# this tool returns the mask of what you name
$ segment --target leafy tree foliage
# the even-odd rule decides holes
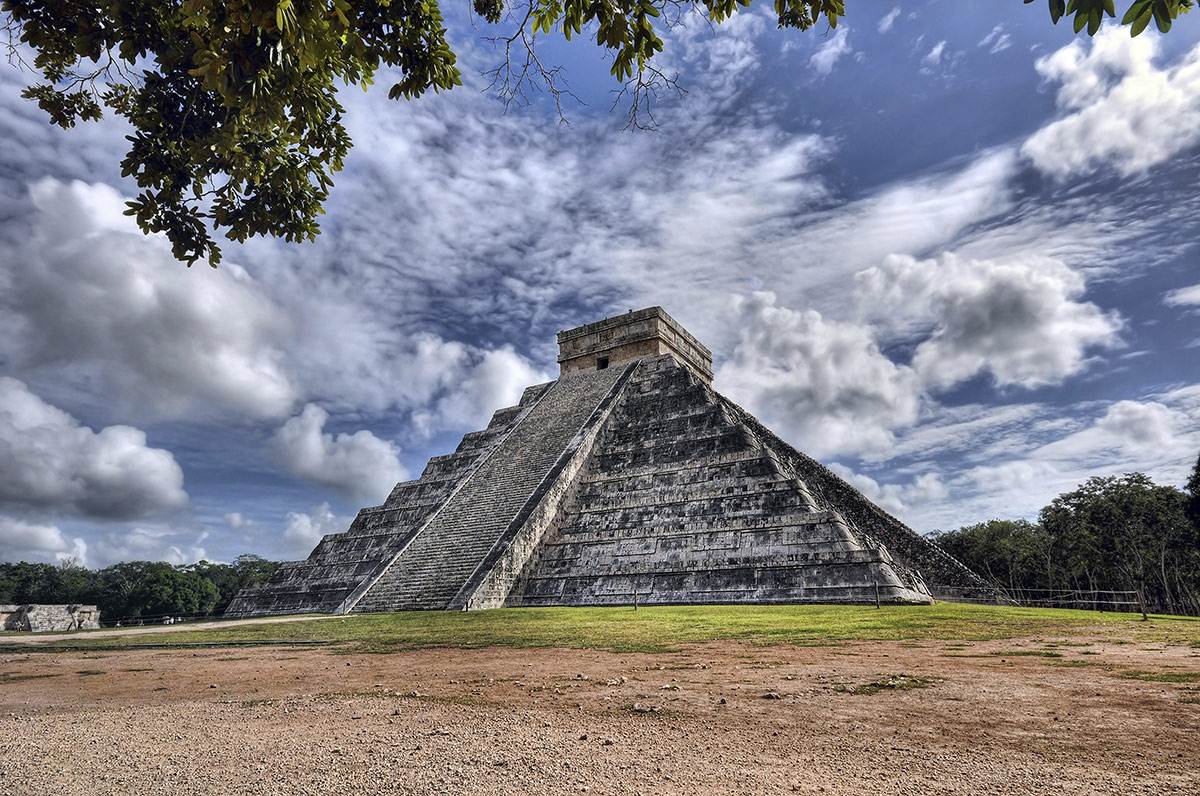
[[[55,604],[85,603],[98,605],[103,620],[220,614],[240,589],[262,585],[280,564],[254,555],[241,555],[231,564],[204,562],[176,567],[163,562],[122,562],[93,572],[68,561],[59,565],[26,563],[0,564],[0,603],[32,603]]]
[[[1000,587],[1015,592],[1020,589],[1141,590],[1151,609],[1177,613],[1200,613],[1200,522],[1188,512],[1189,496],[1174,487],[1157,485],[1140,472],[1118,477],[1093,477],[1076,490],[1057,497],[1039,513],[1039,523],[997,520],[965,527],[936,537],[936,541],[959,560]],[[1200,462],[1189,485],[1193,498],[1200,487]]]
[[[213,232],[239,242],[260,234],[292,241],[314,239],[319,230],[317,219],[351,144],[337,97],[338,85],[369,86],[381,67],[393,67],[400,74],[388,97],[409,99],[462,84],[438,0],[2,0],[12,57],[21,59],[19,41],[34,52],[33,64],[43,80],[24,91],[62,128],[101,118],[105,106],[132,125],[131,146],[120,167],[142,190],[127,209],[145,232],[165,232],[176,257],[190,265],[203,258],[215,266],[222,256]],[[588,36],[609,54],[612,74],[631,94],[631,122],[639,126],[654,92],[674,82],[654,66],[664,31],[694,10],[716,24],[731,17],[751,0],[473,0],[474,12],[503,32],[493,38],[504,47],[504,63],[491,73],[500,96],[519,99],[530,85],[545,85],[558,99],[562,92],[556,69],[545,69],[535,51],[539,35]],[[844,0],[773,0],[778,27],[805,30],[823,21],[834,28],[845,14]],[[1193,0],[1134,0],[1121,20],[1136,36],[1152,21],[1165,32]],[[1073,17],[1075,30],[1095,34],[1104,18],[1116,15],[1113,0],[1048,0],[1051,18]]]
[[[1003,520],[995,519],[938,535],[935,540],[950,554],[993,583],[1004,586],[1008,591],[1042,588],[1050,565],[1052,545],[1051,540],[1042,528],[1025,520]]]
[[[212,563],[204,560],[185,567],[187,571],[195,573],[209,580],[216,588],[219,595],[212,612],[222,613],[240,589],[259,587],[265,583],[279,566],[279,562],[273,562],[253,554],[244,554],[237,557],[232,565],[220,563]]]
[[[1185,514],[1186,496],[1174,487],[1156,485],[1144,474],[1134,473],[1118,478],[1091,478],[1076,491],[1059,496],[1039,514],[1042,527],[1060,543],[1066,555],[1062,559],[1063,574],[1071,583],[1093,589],[1109,583],[1111,588],[1141,589],[1149,603],[1177,611],[1196,597],[1197,532]]]
[[[1189,517],[1195,527],[1200,528],[1200,457],[1199,455],[1186,485],[1186,490],[1189,495],[1187,509]]]
[[[70,562],[60,565],[21,562],[16,564],[0,564],[0,603],[15,604],[38,603],[63,603],[80,602],[75,599],[59,599],[65,597],[73,597],[85,592],[92,574]]]

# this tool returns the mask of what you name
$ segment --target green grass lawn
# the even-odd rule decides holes
[[[502,609],[476,612],[414,612],[333,617],[281,623],[230,623],[224,627],[208,630],[177,630],[121,637],[86,632],[71,640],[72,645],[134,646],[149,643],[192,644],[214,642],[257,642],[325,640],[343,645],[346,650],[380,652],[435,646],[470,648],[494,646],[529,648],[556,647],[605,649],[615,651],[669,652],[690,644],[722,639],[765,645],[782,643],[810,645],[862,640],[950,640],[973,641],[1034,636],[1104,638],[1116,641],[1200,644],[1200,621],[1194,618],[1154,616],[1144,623],[1139,615],[943,603],[932,606],[888,606],[881,609],[863,606],[677,606],[651,607]]]

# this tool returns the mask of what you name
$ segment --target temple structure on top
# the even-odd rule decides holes
[[[708,349],[658,306],[596,321],[558,334],[561,372],[557,381],[528,387],[517,405],[496,410],[487,428],[466,434],[454,452],[431,459],[418,479],[397,484],[383,505],[362,509],[347,531],[325,536],[305,561],[285,563],[264,587],[239,593],[226,613],[235,616],[320,612],[340,613],[415,610],[468,610],[507,606],[728,603],[926,603],[935,598],[994,598],[985,582],[939,548],[878,507],[838,476],[778,438],[748,413],[712,389],[712,356]]]

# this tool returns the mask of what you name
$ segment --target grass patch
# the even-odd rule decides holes
[[[1060,660],[1047,660],[1043,662],[1047,665],[1052,666],[1075,668],[1086,667],[1098,667],[1110,670],[1116,667],[1112,664],[1101,661],[1095,661],[1071,659],[1064,659]]]
[[[1120,678],[1133,679],[1151,682],[1178,683],[1190,683],[1200,681],[1200,672],[1155,672],[1133,669],[1128,669],[1119,673]]]
[[[239,703],[242,707],[249,708],[274,706],[278,703],[278,699],[266,698],[260,698],[258,699],[244,700]]]
[[[236,656],[234,657],[224,657],[214,659],[220,662],[229,662],[238,661],[249,660],[249,656]]]
[[[133,673],[150,672],[155,671],[151,668],[147,668],[143,667],[141,668],[125,668],[120,670],[123,672]]]
[[[822,606],[818,605],[762,606],[672,606],[588,608],[517,608],[472,612],[409,612],[331,617],[279,623],[229,622],[211,630],[162,630],[153,635],[156,642],[182,648],[189,645],[299,643],[323,640],[341,645],[338,651],[382,653],[434,647],[473,648],[489,647],[603,649],[619,652],[668,653],[699,642],[722,641],[758,646],[779,644],[824,645],[848,641],[884,640],[891,641],[933,640],[955,642],[944,646],[950,650],[969,642],[1026,637],[1055,638],[1114,636],[1109,642],[1132,637],[1144,643],[1200,643],[1200,622],[1159,617],[1143,623],[1137,615],[1066,610],[942,603],[930,606]],[[135,648],[147,637],[91,636],[74,640],[76,648],[90,648],[90,641],[112,650]],[[38,651],[38,644],[22,645],[23,652]]]
[[[866,684],[845,686],[840,684],[834,688],[835,692],[862,695],[874,695],[884,690],[897,691],[904,691],[931,687],[933,680],[927,677],[917,677],[900,674],[886,677]]]
[[[1031,657],[1054,658],[1063,658],[1062,653],[1049,650],[1040,649],[1038,650],[1016,650],[992,652],[990,656],[1007,657]]]
[[[457,695],[443,696],[420,693],[416,691],[400,692],[389,689],[364,689],[329,692],[324,692],[314,695],[314,699],[336,701],[359,698],[392,699],[407,700],[439,704],[446,704],[476,706],[492,705],[496,703],[491,700],[475,695]]]
[[[607,712],[642,717],[673,718],[679,716],[680,712],[659,706],[644,705],[640,703],[629,703]]]
[[[49,678],[61,676],[61,673],[48,673],[30,674],[15,672],[5,672],[0,674],[0,683],[17,682],[36,679]]]
[[[103,675],[107,673],[106,671],[102,670],[88,669],[83,670],[78,670],[75,674],[83,676],[88,676]]]
[[[1191,704],[1200,704],[1200,697],[1194,696],[1185,696],[1180,698],[1180,703]]]

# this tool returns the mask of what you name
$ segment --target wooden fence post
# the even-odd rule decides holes
[[[881,608],[880,594],[879,585],[877,579],[874,584],[875,590],[875,600],[877,609]]]
[[[1136,594],[1137,594],[1139,607],[1142,614],[1143,622],[1148,620],[1142,589],[1138,588]]]

